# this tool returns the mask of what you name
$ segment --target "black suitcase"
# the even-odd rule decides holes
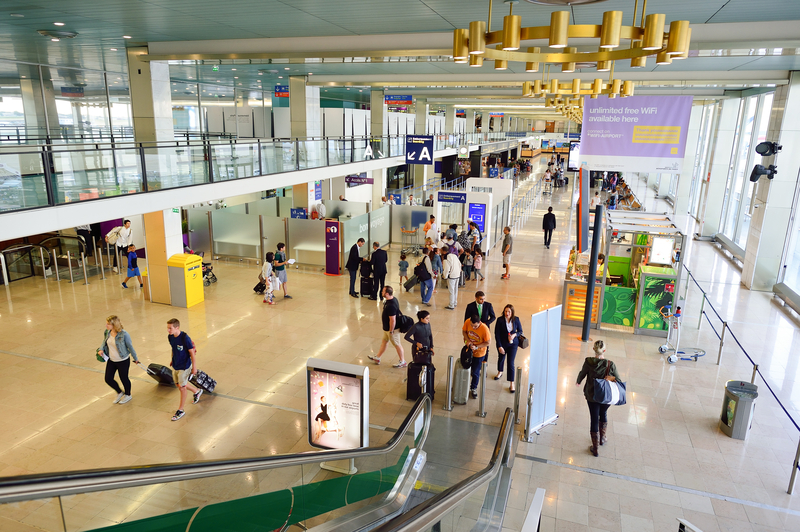
[[[360,286],[360,293],[361,297],[371,297],[373,290],[373,279],[368,277],[361,277]]]
[[[174,386],[175,384],[173,377],[172,369],[168,367],[154,363],[148,365],[146,372],[159,384],[166,386]]]
[[[361,262],[360,267],[360,275],[363,277],[369,277],[371,274],[371,264],[368,262]]]
[[[412,275],[404,284],[403,286],[407,292],[414,288],[419,282],[419,281],[416,275]]]
[[[431,364],[423,364],[411,363],[408,365],[407,378],[407,400],[417,400],[422,392],[420,385],[419,378],[423,367],[427,367],[426,377],[426,392],[430,394],[432,399],[435,393],[434,388],[435,367]]]
[[[195,375],[190,376],[190,382],[197,387],[201,388],[207,392],[213,393],[216,386],[217,382],[209,376],[204,371],[198,370]]]
[[[263,295],[266,290],[266,286],[265,282],[260,281],[253,289],[255,293],[262,295]]]

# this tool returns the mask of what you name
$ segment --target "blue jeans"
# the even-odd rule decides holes
[[[355,284],[356,280],[357,270],[348,270],[350,275],[350,281],[349,294],[354,294],[356,293],[355,288]]]
[[[480,357],[473,357],[472,362],[471,369],[471,379],[470,390],[475,391],[478,387],[483,363],[486,359],[487,355]],[[486,348],[488,353],[488,346],[487,348]]]
[[[428,279],[430,280],[420,282],[420,286],[422,301],[424,303],[429,303],[433,292],[433,279]]]

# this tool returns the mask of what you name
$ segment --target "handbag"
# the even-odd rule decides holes
[[[518,337],[518,344],[521,349],[525,349],[529,347],[530,343],[528,338],[521,334]]]
[[[104,362],[108,360],[108,359],[105,355],[100,353],[101,352],[96,351],[96,357],[99,362]]]
[[[607,361],[606,375],[602,379],[594,378],[594,387],[593,402],[610,405],[622,405],[626,404],[626,384],[611,377],[615,380],[609,380],[609,374],[611,361]]]
[[[262,273],[259,273],[258,276],[259,282],[264,283],[266,281]]]

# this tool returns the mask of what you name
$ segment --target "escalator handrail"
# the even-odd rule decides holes
[[[83,252],[86,253],[87,249],[87,244],[82,237],[78,236],[64,235],[56,235],[47,238],[39,242],[38,245],[47,248],[43,244],[48,241],[56,239],[61,240],[61,239],[72,240],[77,240],[79,245],[79,250],[82,247]]]
[[[424,425],[416,446],[415,461],[428,435],[432,413],[432,401],[430,395],[422,394],[394,435],[386,444],[374,447],[344,450],[327,450],[254,458],[200,461],[119,468],[92,469],[58,473],[39,474],[0,478],[0,504],[92,492],[234,474],[301,465],[382,455],[393,451],[400,445],[408,431],[415,428],[414,420],[421,413],[424,417]]]
[[[490,461],[484,469],[461,481],[410,510],[372,530],[371,532],[415,532],[428,529],[438,522],[448,513],[478,490],[491,481],[500,473],[502,466],[507,465],[511,457],[511,444],[514,431],[513,413],[511,408],[506,408],[500,431]]]

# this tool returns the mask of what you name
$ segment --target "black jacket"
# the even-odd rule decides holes
[[[543,220],[543,230],[554,230],[556,227],[556,216],[552,213],[549,212],[544,215]]]
[[[587,380],[584,386],[584,394],[587,401],[592,401],[594,396],[594,380],[597,378],[601,379],[605,377],[608,368],[608,375],[615,377],[618,382],[622,380],[613,361],[605,359],[600,359],[596,357],[586,357],[582,368],[580,371],[576,381],[579,385],[585,377]]]
[[[386,251],[382,249],[378,249],[373,252],[370,261],[374,275],[377,277],[385,276],[387,272],[387,268],[386,266],[388,259]]]
[[[349,254],[348,259],[346,263],[345,268],[350,271],[358,271],[361,261],[359,250],[360,249],[356,243],[351,248]]]
[[[487,301],[485,301],[482,308],[483,314],[480,316],[481,322],[489,326],[495,321],[496,317],[492,304]],[[465,321],[470,318],[473,314],[477,314],[477,303],[474,301],[466,306],[464,319]]]
[[[518,316],[514,316],[513,321],[513,329],[512,333],[509,333],[506,325],[506,321],[504,316],[500,316],[502,317],[496,321],[495,333],[496,347],[498,348],[502,347],[505,351],[510,348],[518,346],[519,340],[519,336],[523,334],[521,323]],[[517,334],[513,342],[508,341],[509,334]]]
[[[427,207],[433,207],[433,200],[429,199],[425,201],[424,206]]]

